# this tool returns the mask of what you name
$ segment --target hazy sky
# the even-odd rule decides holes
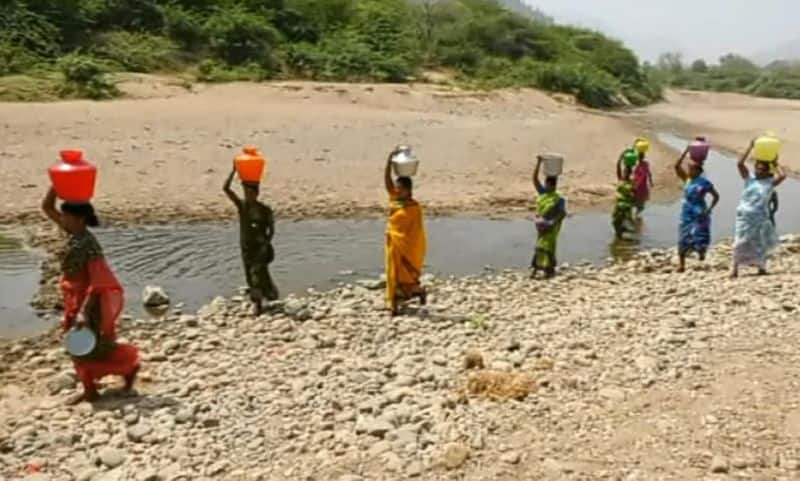
[[[715,61],[721,55],[732,51],[746,55],[755,55],[778,48],[790,41],[800,41],[800,0],[525,0],[530,4],[538,7],[558,21],[565,21],[599,29],[605,31],[629,44],[644,59],[655,59],[659,53],[668,50],[678,50],[691,59],[700,57]]]

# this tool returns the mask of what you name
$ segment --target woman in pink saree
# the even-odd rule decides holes
[[[96,382],[105,376],[115,375],[124,377],[126,392],[131,390],[140,366],[138,350],[135,346],[116,342],[116,324],[124,304],[124,292],[104,258],[100,245],[88,228],[99,225],[92,204],[63,202],[60,212],[55,206],[56,194],[51,188],[41,205],[45,214],[67,233],[69,237],[62,261],[62,275],[60,286],[63,298],[64,316],[62,326],[65,333],[74,327],[86,327],[93,332],[97,340],[94,350],[86,355],[72,358],[78,378],[83,386],[83,392],[69,400],[70,404],[96,400],[99,396]]]

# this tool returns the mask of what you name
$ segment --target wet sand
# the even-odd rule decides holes
[[[412,145],[422,161],[415,191],[430,212],[459,212],[498,213],[528,210],[534,198],[530,178],[536,153],[553,149],[567,156],[562,188],[574,210],[605,203],[613,197],[614,160],[621,148],[642,132],[637,118],[588,111],[536,91],[462,92],[447,87],[429,86],[293,83],[266,84],[233,84],[200,88],[196,93],[168,89],[161,95],[137,86],[136,94],[151,98],[101,102],[69,102],[46,104],[2,104],[4,145],[0,149],[0,182],[9,187],[0,192],[0,222],[41,219],[37,206],[49,182],[45,171],[56,159],[59,148],[81,148],[100,169],[96,205],[106,220],[131,223],[230,219],[234,213],[220,189],[236,153],[245,144],[258,144],[270,159],[265,194],[283,217],[353,216],[381,212],[386,202],[381,177],[387,151],[400,142]],[[672,157],[664,147],[656,146],[653,152],[656,181],[666,192],[674,187],[668,163],[659,160]]]

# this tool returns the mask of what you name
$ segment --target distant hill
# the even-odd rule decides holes
[[[793,61],[800,60],[800,38],[781,44],[774,48],[762,51],[752,56],[756,62],[762,65],[766,65],[775,61]]]
[[[554,22],[553,18],[547,15],[539,9],[531,6],[521,0],[499,0],[498,2],[507,9],[518,14],[546,24],[553,24]]]

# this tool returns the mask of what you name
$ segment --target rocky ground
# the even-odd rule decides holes
[[[76,387],[70,364],[55,336],[13,343],[0,348],[0,478],[36,480],[248,480],[495,479],[720,480],[735,479],[790,480],[800,477],[800,405],[795,392],[800,381],[797,274],[800,269],[800,238],[786,239],[767,277],[726,278],[730,249],[718,246],[707,263],[680,275],[674,272],[673,252],[648,252],[624,264],[567,267],[554,282],[535,282],[514,271],[473,277],[429,280],[430,306],[391,321],[384,312],[378,283],[365,283],[276,303],[271,314],[253,319],[243,298],[218,299],[193,315],[176,312],[158,321],[126,319],[120,324],[125,338],[139,345],[145,357],[137,397],[123,397],[110,384],[102,402],[67,408],[61,402]],[[510,372],[532,381],[530,394],[502,402],[464,391],[478,376],[497,376]],[[465,368],[467,354],[478,351],[486,367]]]

